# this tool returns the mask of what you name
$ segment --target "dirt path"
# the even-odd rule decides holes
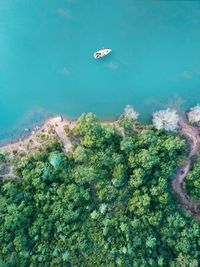
[[[200,212],[196,203],[191,201],[187,195],[184,191],[182,186],[183,182],[189,171],[190,170],[192,161],[192,157],[198,155],[198,154],[200,150],[200,137],[199,132],[197,128],[190,125],[189,124],[185,118],[181,117],[180,120],[180,131],[187,139],[190,145],[190,152],[185,164],[180,168],[177,171],[176,176],[172,183],[172,187],[178,196],[181,204],[185,206],[194,216],[200,220]]]
[[[74,128],[75,124],[75,123],[69,121],[64,118],[60,117],[51,120],[51,125],[54,126],[55,131],[57,135],[60,139],[64,146],[64,150],[66,154],[71,148],[72,146],[70,139],[67,136],[64,130],[64,127],[67,125],[70,129]]]

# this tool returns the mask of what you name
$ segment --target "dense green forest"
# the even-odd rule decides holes
[[[56,266],[107,267],[121,266],[125,267],[168,266],[194,267],[200,265],[200,224],[182,207],[178,205],[171,189],[171,182],[176,168],[183,163],[187,152],[185,140],[181,137],[174,134],[156,130],[151,126],[135,124],[130,120],[122,116],[115,124],[101,124],[94,114],[87,114],[80,117],[74,130],[67,132],[73,142],[73,150],[66,155],[62,152],[62,148],[57,140],[50,141],[48,145],[28,156],[16,156],[15,160],[17,180],[1,182],[0,207],[0,266],[39,266],[43,267]],[[7,160],[1,157],[0,161]],[[200,169],[200,160],[197,168]]]
[[[200,157],[198,157],[193,163],[193,167],[191,171],[188,173],[187,178],[184,183],[184,188],[187,193],[191,199],[200,204]]]

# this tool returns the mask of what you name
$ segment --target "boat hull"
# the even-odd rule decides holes
[[[104,57],[109,54],[112,50],[113,49],[101,49],[103,50],[96,51],[93,55],[95,59],[101,58]]]

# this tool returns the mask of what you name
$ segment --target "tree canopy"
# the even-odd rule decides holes
[[[189,173],[188,172],[187,178],[184,182],[184,187],[186,191],[190,197],[192,199],[200,204],[200,157],[199,157],[194,161],[193,166],[193,167]]]
[[[199,266],[200,258],[200,230],[199,223],[186,211],[176,206],[170,185],[175,168],[182,163],[186,152],[186,144],[183,138],[170,132],[165,132],[144,126],[138,131],[125,131],[123,135],[118,129],[128,121],[122,123],[123,117],[118,125],[103,125],[94,114],[87,114],[80,117],[75,128],[70,134],[74,141],[73,150],[65,156],[60,146],[55,144],[43,148],[31,155],[24,157],[19,157],[16,162],[18,181],[1,181],[0,208],[0,266],[85,266],[89,267],[98,266],[133,266],[137,267],[156,266]]]

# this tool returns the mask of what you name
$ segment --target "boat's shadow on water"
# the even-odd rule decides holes
[[[109,54],[102,58],[94,59],[95,63],[98,64],[103,64],[103,65],[111,63],[113,58],[113,53],[111,54]]]

